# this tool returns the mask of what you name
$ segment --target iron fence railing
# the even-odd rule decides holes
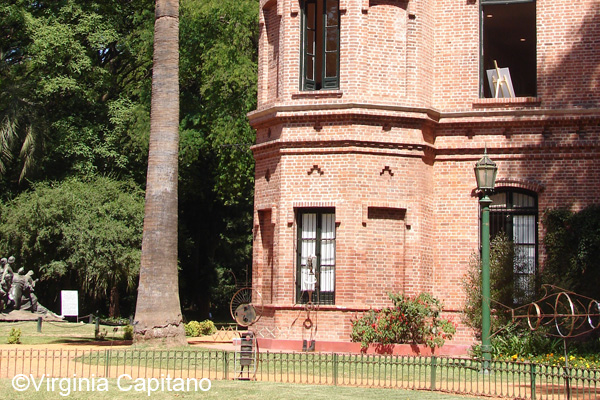
[[[259,356],[256,373],[256,380],[275,382],[378,387],[441,391],[481,396],[505,397],[523,399],[557,400],[567,398],[567,390],[573,400],[600,399],[600,370],[593,369],[571,368],[567,372],[563,367],[519,362],[493,362],[484,365],[480,360],[459,358],[398,356],[327,353],[280,353],[262,352]],[[203,349],[185,350],[120,350],[114,349],[100,350],[2,349],[0,353],[0,378],[11,378],[19,374],[36,377],[46,377],[115,378],[126,374],[134,378],[187,378],[219,380],[224,379],[235,379],[233,352]]]

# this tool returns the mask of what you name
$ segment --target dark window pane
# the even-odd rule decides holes
[[[334,28],[327,28],[326,35],[326,51],[337,51],[338,49],[338,31],[337,27],[332,27]]]
[[[326,56],[326,66],[325,77],[327,78],[334,77],[338,76],[338,53],[327,53]]]
[[[326,14],[327,14],[326,25],[328,27],[333,26],[337,26],[339,23],[338,0],[327,0],[327,6],[326,4],[327,9]]]
[[[315,28],[315,22],[316,4],[314,3],[308,3],[306,9],[306,25],[307,29],[311,29],[314,30]]]

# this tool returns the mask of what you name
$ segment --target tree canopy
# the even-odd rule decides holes
[[[600,282],[600,205],[594,205],[577,212],[564,208],[546,211],[542,220],[546,231],[544,238],[544,244],[546,252],[546,259],[541,275],[541,283],[554,285],[593,298],[598,298],[598,282]]]
[[[16,199],[23,195],[30,197],[43,188],[58,187],[64,182],[88,184],[102,178],[144,191],[149,138],[154,4],[153,0],[61,0],[46,2],[23,0],[5,0],[0,6],[0,199],[4,202],[3,213],[9,215],[18,205]],[[249,147],[255,140],[245,114],[256,106],[258,18],[258,0],[180,0],[180,50],[179,259],[183,303],[206,315],[209,303],[229,297],[221,288],[231,287],[233,273],[240,279],[250,264],[253,185],[253,160]],[[2,252],[18,254],[26,265],[48,265],[48,254],[29,252],[1,231]],[[54,256],[56,271],[71,261],[62,253]],[[94,247],[103,252],[102,242],[92,243],[90,238],[86,257],[92,257]],[[58,208],[47,218],[59,218],[62,208],[53,201],[49,206]],[[57,275],[45,275],[45,279],[55,279],[62,284]],[[113,190],[125,190],[117,185]]]
[[[72,178],[60,182],[35,184],[32,189],[20,194],[0,208],[0,254],[16,256],[16,266],[31,270],[40,280],[38,293],[42,302],[55,306],[61,289],[80,289],[88,300],[83,304],[91,309],[103,300],[119,301],[117,297],[111,299],[110,292],[114,288],[126,294],[136,287],[139,264],[143,215],[143,193],[135,184],[106,178],[97,178],[87,181]],[[117,304],[111,304],[113,309],[119,309]]]

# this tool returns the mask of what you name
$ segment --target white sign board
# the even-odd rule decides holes
[[[61,316],[78,316],[78,290],[61,290]]]

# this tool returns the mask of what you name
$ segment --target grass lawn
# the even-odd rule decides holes
[[[347,400],[367,399],[372,400],[454,400],[476,399],[474,397],[461,396],[423,391],[411,391],[392,389],[378,389],[313,385],[285,384],[262,382],[225,381],[213,381],[210,390],[205,392],[201,391],[179,392],[157,391],[148,396],[147,392],[135,391],[120,391],[116,379],[109,379],[108,384],[108,391],[81,392],[71,391],[67,396],[66,392],[61,393],[57,383],[54,391],[48,391],[46,385],[42,384],[38,392],[31,384],[29,389],[19,392],[13,388],[11,380],[3,378],[0,382],[0,392],[4,398],[18,400],[22,399],[33,400],[70,398],[71,399],[99,399],[99,400],[152,398],[157,399],[214,399],[265,400],[274,399],[297,400]],[[131,384],[123,384],[122,387],[127,388]]]
[[[95,341],[95,323],[89,323],[49,322],[44,321],[42,324],[42,332],[37,332],[37,321],[27,321],[25,322],[0,322],[0,344],[6,344],[9,335],[12,328],[21,329],[21,344],[26,345],[72,343],[83,343]],[[100,325],[100,332],[106,335],[105,340],[123,340],[123,327],[117,327]]]

